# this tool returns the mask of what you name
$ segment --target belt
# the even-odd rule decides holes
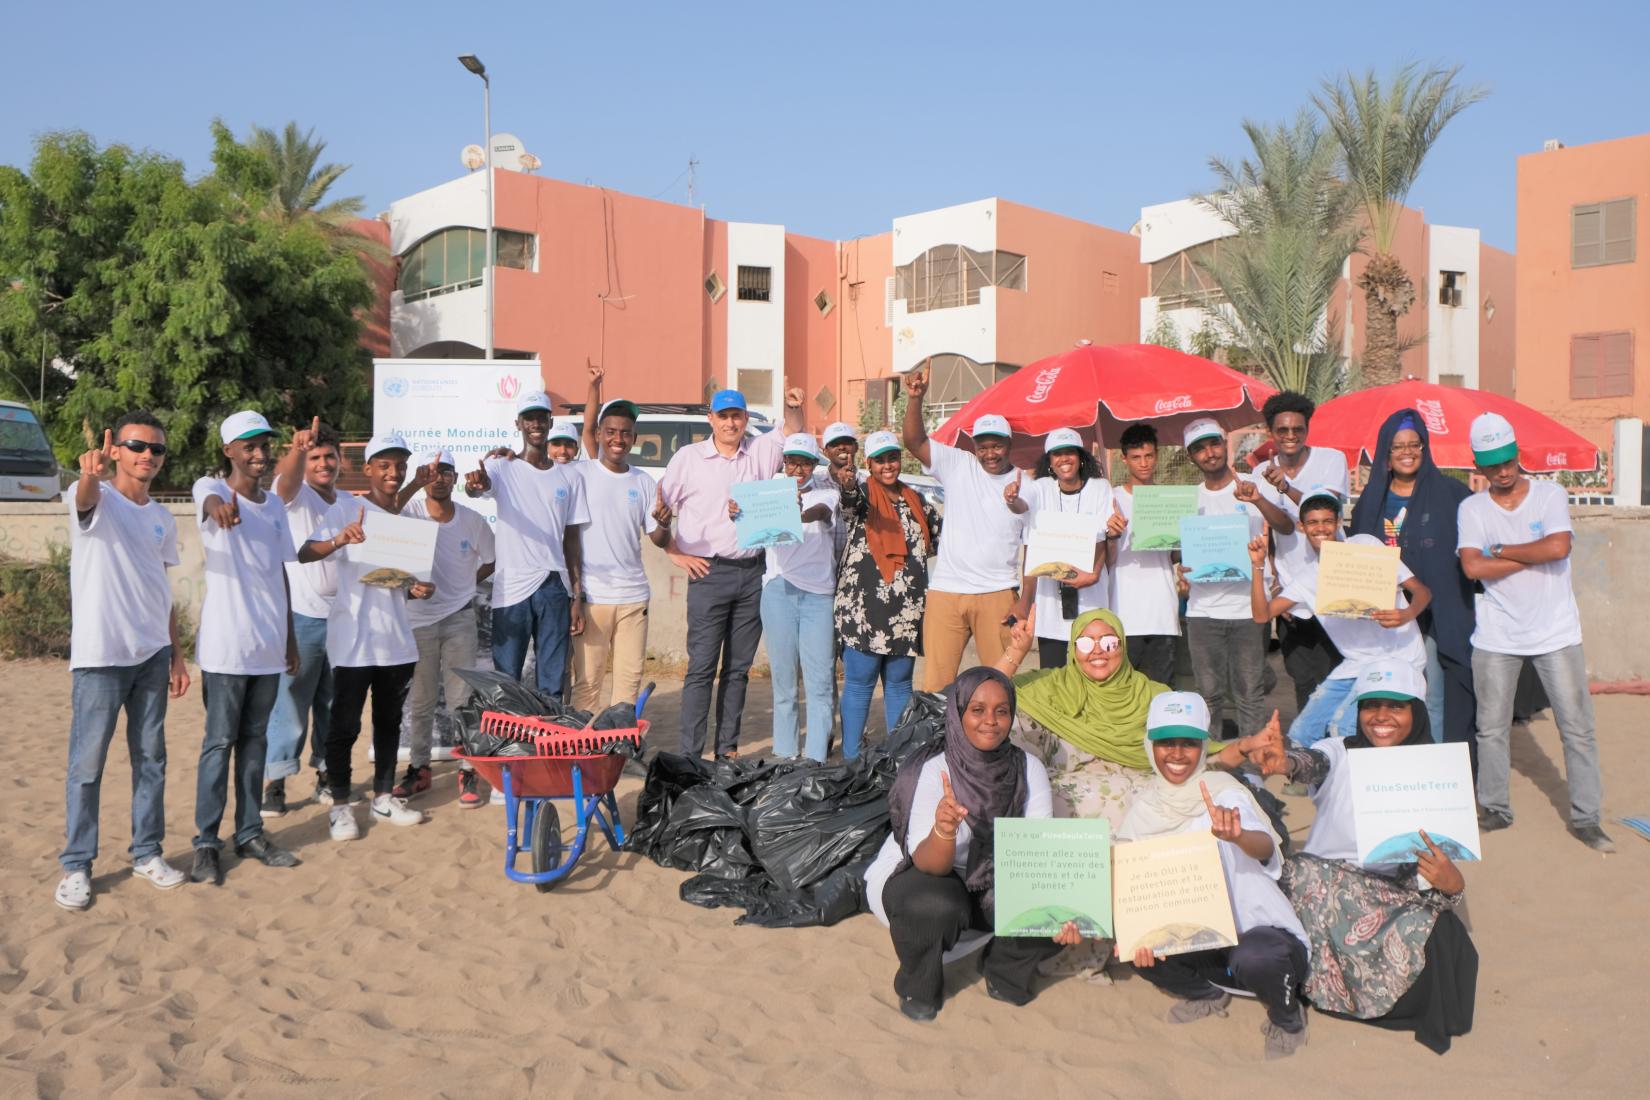
[[[710,560],[714,563],[724,564],[729,566],[745,568],[765,567],[765,556],[760,553],[749,557],[736,558],[721,556],[713,556]]]

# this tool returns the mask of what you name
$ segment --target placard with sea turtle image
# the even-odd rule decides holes
[[[1237,934],[1228,890],[1215,836],[1207,831],[1201,830],[1116,845],[1113,851],[1113,911],[1117,957],[1131,961],[1139,947],[1147,947],[1160,956],[1235,946]]]
[[[1182,562],[1187,571],[1189,581],[1194,584],[1215,583],[1249,582],[1252,573],[1248,550],[1250,526],[1247,515],[1187,516],[1180,520]]]
[[[803,536],[797,481],[781,475],[771,479],[735,483],[729,492],[741,511],[734,523],[738,545],[742,550],[801,543]]]
[[[1371,620],[1376,612],[1396,608],[1400,553],[1399,548],[1327,541],[1320,548],[1314,612],[1321,616]]]
[[[998,818],[994,822],[995,934],[999,936],[1052,937],[1070,920],[1084,938],[1105,938],[1111,934],[1112,916],[1111,896],[1110,827],[1105,819]]]
[[[1460,742],[1347,750],[1358,859],[1365,863],[1413,863],[1417,853],[1426,850],[1419,833],[1424,830],[1438,848],[1454,862],[1481,860],[1482,854],[1468,745]]]

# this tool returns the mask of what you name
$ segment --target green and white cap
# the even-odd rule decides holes
[[[1499,414],[1488,412],[1481,414],[1472,421],[1469,432],[1470,445],[1476,463],[1481,467],[1496,466],[1518,457],[1518,446],[1514,431],[1508,420]]]
[[[828,445],[844,440],[858,441],[858,434],[852,425],[839,421],[828,425],[821,437],[824,444]]]
[[[1217,421],[1211,418],[1196,418],[1187,425],[1183,432],[1183,445],[1187,450],[1200,440],[1208,438],[1224,438],[1225,433]]]
[[[1208,740],[1210,715],[1206,702],[1199,694],[1192,692],[1168,692],[1157,696],[1150,702],[1147,720],[1148,740],[1155,741],[1178,739],[1193,739]]]
[[[1427,697],[1424,675],[1412,665],[1401,660],[1384,660],[1367,666],[1357,677],[1355,688],[1356,700],[1360,702],[1365,699],[1423,700]]]
[[[817,462],[821,459],[821,452],[817,441],[811,433],[799,432],[786,437],[782,454],[787,457],[802,457]]]
[[[901,450],[900,442],[892,432],[884,430],[880,430],[871,433],[867,438],[865,448],[867,457],[876,457],[880,455]]]
[[[221,442],[225,444],[235,441],[272,433],[272,428],[262,414],[251,410],[244,410],[231,415],[223,421],[220,427]]]
[[[580,442],[580,433],[570,420],[554,420],[547,434],[547,440],[561,440],[576,443]]]

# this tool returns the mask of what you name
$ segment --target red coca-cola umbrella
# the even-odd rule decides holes
[[[1440,468],[1471,469],[1475,467],[1469,439],[1470,424],[1480,413],[1495,412],[1509,420],[1518,442],[1520,466],[1529,473],[1594,470],[1598,462],[1598,448],[1582,436],[1553,419],[1510,398],[1485,391],[1432,384],[1412,377],[1397,383],[1344,395],[1320,405],[1310,422],[1308,444],[1342,451],[1350,463],[1372,462],[1381,427],[1391,414],[1403,409],[1412,409],[1427,428],[1432,459]],[[1257,466],[1271,456],[1272,446],[1269,441],[1249,455],[1250,466]]]
[[[931,434],[934,439],[950,445],[970,445],[966,437],[977,418],[990,412],[1006,416],[1014,433],[1012,453],[1017,464],[1028,465],[1041,453],[1041,439],[1056,428],[1075,428],[1088,443],[1113,444],[1130,423],[1151,422],[1158,427],[1165,443],[1178,443],[1178,433],[1192,418],[1212,417],[1228,430],[1259,422],[1259,407],[1276,391],[1258,379],[1200,357],[1151,344],[1097,346],[1084,342],[1066,352],[1032,363],[980,393]]]

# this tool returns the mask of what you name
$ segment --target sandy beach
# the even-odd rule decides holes
[[[1161,1021],[1170,1001],[1119,966],[1114,986],[1059,980],[1024,1010],[990,1000],[970,964],[951,968],[945,1009],[931,1025],[905,1021],[892,996],[893,954],[885,931],[868,914],[826,929],[774,930],[733,926],[734,912],[702,910],[677,900],[683,875],[594,843],[574,877],[548,896],[503,877],[501,810],[459,811],[449,764],[418,803],[431,818],[419,828],[369,827],[359,843],[331,844],[322,808],[305,801],[271,825],[271,836],[305,860],[289,871],[228,859],[225,885],[160,892],[129,874],[129,767],[122,737],[110,749],[93,908],[77,915],[55,907],[71,675],[63,661],[0,664],[0,706],[14,763],[0,836],[5,920],[0,935],[0,1096],[425,1097],[654,1094],[1099,1097],[1626,1096],[1643,1094],[1650,1048],[1638,1034],[1650,985],[1650,843],[1607,820],[1621,852],[1601,857],[1568,836],[1557,731],[1547,716],[1514,731],[1514,828],[1485,837],[1486,862],[1467,866],[1469,924],[1482,958],[1475,1028],[1440,1059],[1404,1035],[1312,1015],[1309,1045],[1289,1062],[1263,1063],[1260,1007],[1237,1002],[1228,1017],[1180,1027]],[[1650,812],[1650,772],[1642,762],[1650,699],[1610,695],[1596,699],[1608,817]],[[170,714],[166,857],[189,867],[196,756],[204,719],[198,682]],[[664,682],[651,707],[657,749],[675,747],[677,684]],[[752,689],[745,751],[764,748],[767,681]],[[627,823],[641,782],[627,775],[619,792]],[[1291,825],[1303,836],[1311,804],[1291,798]]]

